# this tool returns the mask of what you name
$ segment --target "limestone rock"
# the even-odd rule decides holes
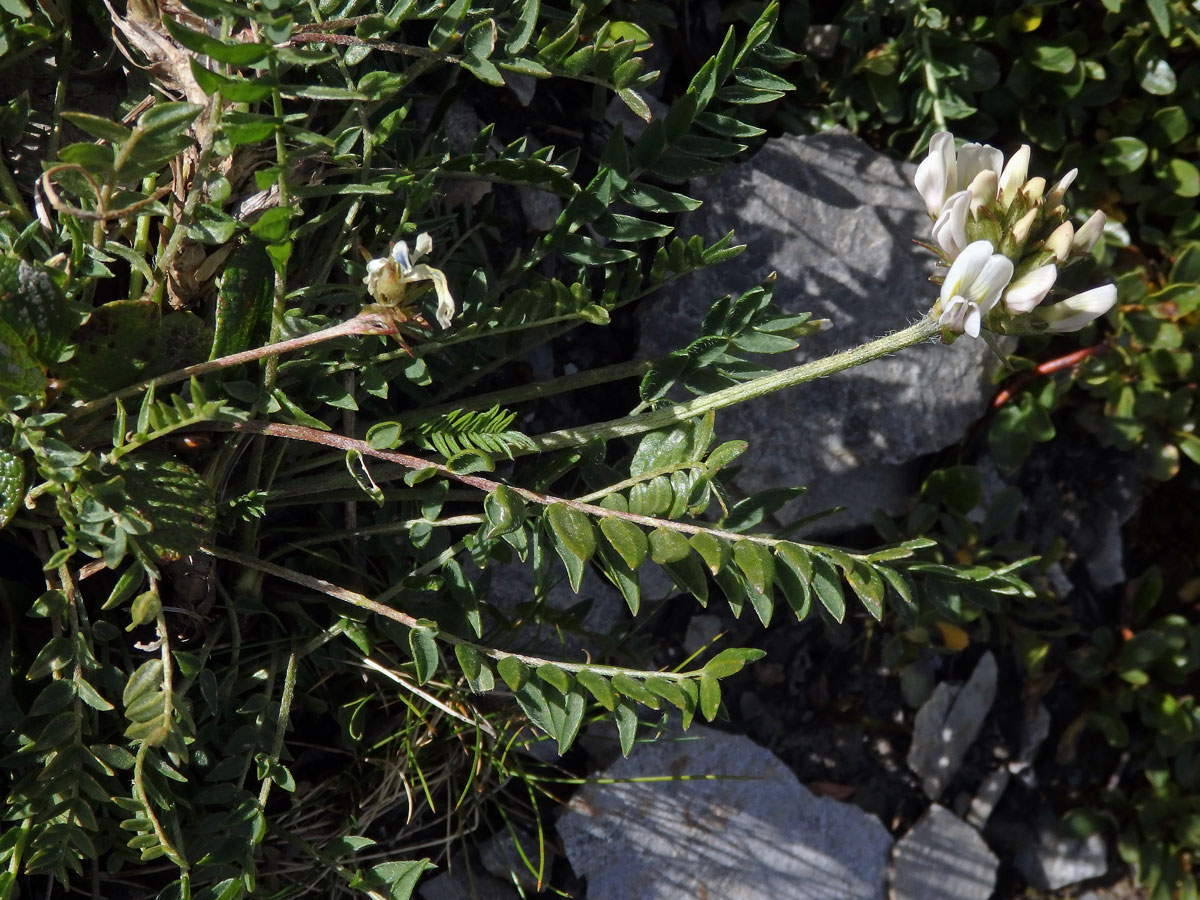
[[[922,779],[922,786],[927,796],[937,800],[959,769],[969,747],[974,742],[995,698],[997,674],[997,667],[993,655],[989,652],[983,655],[965,685],[956,687],[944,682],[937,686],[929,700],[921,707],[915,718],[912,744],[907,759],[908,766]]]
[[[745,738],[695,726],[684,735],[638,746],[632,754],[597,774],[603,779],[626,779],[651,775],[737,775],[738,780],[727,779],[589,784],[574,797],[557,828],[575,873],[588,879],[588,900],[677,900],[686,896],[725,900],[882,900],[891,838],[880,823],[856,807],[810,793],[774,755]]]
[[[911,242],[915,238],[928,239],[929,220],[911,180],[916,167],[884,157],[844,130],[804,137],[788,136],[771,140],[753,158],[710,179],[697,179],[688,191],[705,205],[685,218],[680,232],[702,234],[709,243],[731,230],[749,249],[731,262],[699,272],[662,297],[642,305],[640,355],[649,356],[683,347],[697,336],[699,322],[715,298],[751,288],[773,270],[779,275],[774,301],[787,312],[807,311],[836,323],[834,329],[803,340],[799,351],[764,358],[777,366],[792,365],[857,345],[910,324],[929,310],[939,289],[928,281],[934,257]],[[963,338],[950,347],[929,344],[719,414],[721,437],[750,440],[738,486],[748,492],[795,484],[807,484],[801,515],[834,506],[847,506],[847,512],[819,526],[842,528],[867,522],[876,507],[899,512],[915,486],[914,459],[955,443],[985,410],[991,355],[982,342]]]
[[[998,860],[976,830],[942,806],[934,804],[896,846],[890,900],[988,900],[995,886]]]

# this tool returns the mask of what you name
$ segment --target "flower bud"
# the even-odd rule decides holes
[[[970,211],[973,216],[977,214],[978,210],[983,207],[991,207],[996,204],[999,181],[999,176],[994,170],[988,169],[978,173],[968,187],[971,196]]]
[[[1102,210],[1097,210],[1089,218],[1074,234],[1071,250],[1076,254],[1081,255],[1089,253],[1102,234],[1106,221],[1106,215]]]
[[[1036,207],[1031,209],[1019,220],[1014,224],[1011,230],[1010,235],[1016,247],[1020,247],[1027,240],[1035,219],[1039,211]]]
[[[1033,313],[1036,317],[1046,323],[1049,331],[1059,333],[1077,331],[1108,311],[1115,305],[1117,298],[1117,290],[1115,284],[1108,284],[1090,290],[1047,307],[1040,307]]]
[[[1044,250],[1053,254],[1057,262],[1063,262],[1068,258],[1072,250],[1075,234],[1074,226],[1069,222],[1064,222],[1055,229],[1045,241],[1043,245]]]
[[[1028,313],[1040,304],[1055,283],[1058,267],[1052,263],[1031,270],[1010,283],[1004,294],[1003,301],[1007,309],[1014,314]]]
[[[1012,204],[1020,188],[1026,181],[1030,156],[1030,145],[1022,145],[1005,166],[1000,176],[998,185],[1000,206],[1006,211]]]
[[[1078,174],[1078,169],[1073,168],[1064,175],[1051,189],[1046,198],[1046,205],[1051,207],[1059,205],[1065,195],[1066,190],[1071,186]]]
[[[1045,188],[1046,182],[1044,178],[1040,177],[1036,177],[1026,182],[1022,189],[1021,193],[1029,204],[1037,204],[1042,198]]]

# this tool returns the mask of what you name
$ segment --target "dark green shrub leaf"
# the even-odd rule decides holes
[[[4,528],[20,508],[24,495],[25,465],[21,456],[10,451],[0,448],[0,531]]]
[[[1033,65],[1043,70],[1062,74],[1070,72],[1076,65],[1076,55],[1070,47],[1063,45],[1046,45],[1035,46],[1029,58]]]

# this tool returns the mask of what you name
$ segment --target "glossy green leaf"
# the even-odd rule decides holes
[[[599,522],[601,532],[631,570],[636,570],[644,560],[649,550],[649,543],[646,536],[637,525],[624,519],[605,515]]]
[[[560,694],[566,695],[570,689],[570,678],[566,672],[560,668],[552,664],[547,663],[540,666],[535,670],[537,675],[544,681],[556,688]]]
[[[818,556],[813,558],[813,572],[812,587],[818,599],[836,622],[843,622],[846,608],[844,592],[841,580],[833,566],[822,557]]]
[[[729,545],[704,531],[692,536],[689,541],[692,547],[701,558],[711,574],[715,575],[721,571],[728,561],[730,554]]]
[[[557,503],[549,506],[546,511],[545,518],[554,534],[558,539],[563,550],[584,564],[596,551],[596,540],[593,525],[585,514],[562,503]]]
[[[1045,71],[1062,74],[1070,72],[1075,66],[1077,61],[1075,53],[1069,46],[1061,45],[1040,44],[1033,47],[1029,57],[1034,66]]]
[[[492,690],[495,685],[494,677],[486,660],[477,650],[469,645],[460,643],[455,645],[455,653],[457,661],[473,692],[480,693],[485,693]]]
[[[524,663],[514,657],[507,656],[501,658],[497,664],[497,670],[501,677],[509,688],[514,691],[519,690],[529,679],[530,670]]]
[[[649,549],[652,560],[658,564],[672,563],[685,559],[690,555],[691,547],[687,539],[680,533],[664,527],[659,527],[649,534]]]

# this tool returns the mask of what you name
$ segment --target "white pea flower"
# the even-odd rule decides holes
[[[455,302],[451,294],[444,274],[441,270],[418,261],[430,253],[432,249],[432,239],[428,233],[421,233],[416,240],[414,250],[411,255],[406,241],[397,242],[388,256],[370,260],[366,266],[367,274],[364,280],[370,295],[381,305],[392,307],[402,306],[407,286],[416,282],[427,281],[433,284],[437,298],[436,319],[442,328],[448,328],[455,312]]]
[[[1055,283],[1057,275],[1057,267],[1053,262],[1031,270],[1010,283],[1004,294],[1004,305],[1012,313],[1017,314],[1030,312],[1041,303]]]
[[[1106,214],[1101,210],[1097,210],[1089,217],[1087,221],[1075,231],[1071,249],[1073,253],[1081,255],[1089,253],[1102,234],[1106,223]]]
[[[968,189],[957,193],[947,200],[932,227],[932,237],[945,253],[948,259],[953,262],[968,244],[966,232],[967,218],[971,207],[973,194]]]
[[[1115,304],[1117,299],[1117,287],[1113,284],[1106,284],[1092,289],[1049,306],[1037,308],[1032,315],[1045,322],[1050,332],[1061,333],[1076,331],[1108,312]]]
[[[1027,179],[1031,151],[1029,145],[1025,144],[1012,156],[1001,172],[999,179],[999,201],[1002,209],[1007,210],[1015,199],[1017,194]]]
[[[994,307],[1013,275],[1013,263],[1002,255],[994,253],[994,246],[988,241],[977,241],[966,247],[953,263],[943,283],[938,304],[940,311],[938,323],[948,329],[977,338],[980,333],[983,317]]]
[[[915,186],[925,202],[930,217],[937,218],[950,197],[969,187],[982,172],[993,171],[998,177],[1003,166],[1003,154],[997,149],[988,145],[967,143],[955,153],[953,136],[947,132],[938,132],[931,138],[927,157],[918,167],[914,180]]]

